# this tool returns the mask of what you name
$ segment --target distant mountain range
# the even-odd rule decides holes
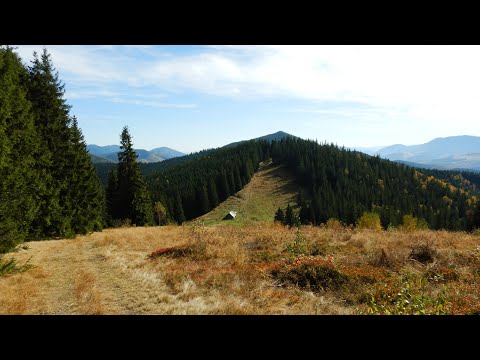
[[[441,138],[437,138],[427,143],[418,145],[406,146],[401,144],[397,144],[382,148],[378,150],[369,150],[365,149],[365,152],[372,155],[378,155],[383,158],[404,163],[411,166],[441,169],[468,169],[480,171],[480,137],[463,135],[465,136],[456,136]]]
[[[138,162],[149,163],[158,162],[169,159],[186,155],[183,153],[167,147],[160,147],[150,150],[150,151],[142,149],[135,149],[138,155]],[[86,146],[91,156],[93,163],[115,163],[119,160],[117,154],[120,150],[120,146],[116,145],[99,146],[92,144]]]
[[[427,143],[423,144],[407,146],[401,144],[397,144],[385,147],[370,147],[354,148],[357,150],[372,155],[378,155],[383,158],[402,163],[410,166],[437,169],[455,169],[480,171],[480,137],[463,135],[441,138],[437,138]],[[139,156],[138,161],[144,163],[152,163],[175,158],[185,156],[186,154],[167,147],[161,147],[150,150],[135,149]],[[119,145],[113,145],[101,146],[93,145],[86,145],[94,163],[116,163],[118,160],[117,154],[120,150]],[[278,132],[259,137],[251,140],[265,140],[269,142],[295,136],[279,130]],[[248,140],[244,140],[224,145],[225,148],[236,146]]]

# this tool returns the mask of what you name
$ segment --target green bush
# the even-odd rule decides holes
[[[292,259],[300,255],[305,255],[309,254],[308,245],[304,236],[301,234],[300,229],[297,229],[296,237],[295,238],[292,242],[287,245],[287,251]]]
[[[380,315],[446,315],[450,312],[448,308],[449,304],[446,292],[446,287],[443,287],[442,291],[435,296],[426,295],[424,291],[425,287],[424,279],[420,279],[420,291],[416,291],[412,290],[412,284],[408,279],[404,279],[402,288],[395,296],[387,295],[383,298],[376,298],[372,295],[367,302],[368,308],[365,314]]]

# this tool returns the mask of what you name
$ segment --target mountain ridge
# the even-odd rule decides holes
[[[159,147],[151,150],[139,149],[133,149],[138,153],[138,162],[149,163],[158,162],[177,157],[187,155],[183,153],[168,147]],[[94,163],[105,162],[111,162],[116,163],[118,159],[117,153],[121,151],[120,146],[116,145],[111,145],[101,146],[93,144],[88,144],[87,148]]]
[[[429,167],[441,169],[457,169],[461,168],[465,169],[480,170],[480,137],[469,135],[458,135],[460,136],[439,137],[423,144],[410,145],[396,144],[384,147],[376,151],[368,152],[372,155],[376,155],[394,161],[400,161],[418,164],[425,167]]]

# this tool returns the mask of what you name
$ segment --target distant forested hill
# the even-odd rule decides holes
[[[290,170],[296,174],[298,183],[303,187],[301,202],[304,221],[316,224],[324,223],[330,218],[336,218],[347,224],[355,224],[364,211],[373,211],[379,213],[383,227],[401,224],[402,216],[408,214],[425,220],[431,228],[458,230],[471,227],[471,216],[476,198],[472,196],[475,189],[466,187],[458,188],[432,176],[428,176],[410,167],[376,157],[326,144],[318,144],[312,141],[287,138],[272,144],[271,153],[274,162],[286,164]]]

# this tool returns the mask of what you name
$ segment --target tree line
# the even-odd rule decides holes
[[[68,237],[102,229],[104,225],[104,193],[88,154],[83,136],[76,118],[70,114],[70,107],[64,98],[64,84],[60,81],[46,48],[39,56],[35,51],[30,66],[25,66],[13,48],[3,45],[0,49],[0,252],[5,252],[26,239],[39,239],[55,237]]]

